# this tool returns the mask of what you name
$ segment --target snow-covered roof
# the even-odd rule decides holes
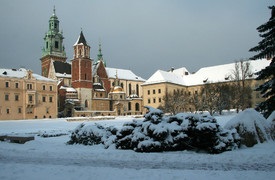
[[[73,76],[71,74],[61,73],[56,73],[56,77],[61,78],[70,78]]]
[[[190,72],[184,67],[176,69],[175,70],[174,68],[172,72],[179,75],[180,76],[185,76],[190,74]]]
[[[170,72],[165,71],[161,70],[159,70],[155,72],[144,84],[144,85],[147,84],[151,84],[162,83],[167,82],[176,84],[181,85],[186,84],[186,83],[183,78],[183,77],[177,74],[170,71]]]
[[[109,78],[113,78],[115,79],[117,74],[118,78],[118,79],[125,80],[131,80],[140,81],[144,81],[146,80],[136,75],[130,70],[122,69],[112,68],[106,67],[106,71],[108,75]]]
[[[0,69],[0,77],[18,78],[23,78],[27,76],[28,70],[27,70],[23,68],[19,68],[21,69]],[[55,80],[50,79],[34,73],[32,73],[33,78],[35,78],[37,80],[44,81],[48,81],[55,82]]]
[[[77,92],[76,89],[75,89],[71,87],[67,87],[61,86],[60,89],[63,89],[67,91],[65,92]]]
[[[231,64],[218,65],[216,66],[206,67],[199,69],[196,73],[187,75],[183,75],[183,74],[178,72],[184,72],[186,68],[181,68],[178,70],[170,71],[168,72],[160,70],[156,71],[143,85],[154,84],[159,83],[168,82],[176,84],[188,86],[199,85],[203,84],[207,82],[209,83],[224,82],[232,80],[233,74],[235,70],[235,63],[229,63]],[[253,79],[256,77],[254,73],[255,73],[266,67],[270,64],[270,61],[265,59],[262,59],[258,60],[251,60],[249,61],[250,65],[251,76],[249,78]]]

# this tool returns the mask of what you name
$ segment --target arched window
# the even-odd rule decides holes
[[[85,106],[87,109],[88,105],[88,100],[85,100]]]
[[[131,102],[128,102],[128,109],[130,112],[131,108]]]
[[[140,111],[140,107],[139,103],[136,103],[135,105],[135,109],[136,111]]]
[[[136,84],[136,94],[139,98],[139,86],[140,85]]]

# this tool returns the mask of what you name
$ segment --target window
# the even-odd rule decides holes
[[[140,111],[140,107],[139,103],[136,103],[135,105],[135,109],[136,111]]]
[[[160,94],[161,93],[161,89],[158,89],[158,93]]]
[[[139,86],[140,85],[136,84],[136,95],[139,96]]]
[[[18,113],[21,114],[22,112],[22,111],[21,107],[18,107]]]
[[[154,88],[153,93],[154,95],[156,92]]]
[[[6,82],[5,85],[6,88],[10,87],[9,86],[9,82]]]
[[[58,49],[59,45],[58,41],[55,41],[55,48]]]
[[[19,101],[19,95],[17,94],[15,94],[15,101]]]
[[[154,97],[153,99],[153,103],[156,103],[156,99]]]
[[[53,102],[53,97],[50,96],[49,98],[49,102]]]
[[[160,97],[159,99],[159,103],[161,103],[162,99]]]
[[[148,104],[152,103],[151,102],[149,98],[148,100]]]
[[[53,89],[52,85],[51,87],[50,85],[50,91],[54,90]]]
[[[5,101],[9,101],[9,94],[5,94]]]
[[[33,101],[33,97],[34,96],[30,95],[28,97],[29,102],[32,102]]]
[[[48,49],[48,42],[46,42],[46,49]]]
[[[44,90],[46,90],[46,86],[44,84],[42,88]]]
[[[8,107],[6,110],[7,115],[8,114],[10,114],[10,109]]]
[[[27,88],[28,90],[32,89],[32,84],[27,84]]]
[[[19,88],[19,83],[15,83],[15,88]]]
[[[57,23],[54,23],[54,28],[57,28]]]
[[[148,95],[150,95],[150,90],[148,90]]]
[[[131,102],[128,102],[128,109],[130,112],[131,108]]]
[[[132,89],[132,87],[130,83],[129,86],[129,95],[133,94],[131,93]]]
[[[44,95],[42,98],[42,102],[46,102],[46,97]]]

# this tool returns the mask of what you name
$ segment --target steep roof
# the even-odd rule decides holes
[[[19,79],[26,77],[28,72],[26,69],[22,68],[18,69],[19,70],[15,69],[0,69],[0,77],[19,78],[21,78]],[[32,75],[35,79],[43,81],[50,81],[54,82],[55,80],[50,79],[37,74],[32,73]]]
[[[53,63],[55,70],[56,73],[65,74],[63,73],[67,74],[71,74],[71,64],[67,63],[68,62],[53,61]]]
[[[123,80],[128,80],[141,81],[145,81],[144,79],[134,74],[131,70],[121,69],[112,68],[106,67],[106,71],[108,75],[109,78],[111,78],[115,79],[117,74],[117,78]]]
[[[74,43],[74,47],[76,45],[82,44],[86,46],[88,45],[82,31],[81,32],[75,44]]]
[[[168,82],[181,85],[188,86],[199,85],[203,84],[207,82],[211,83],[224,82],[231,81],[232,79],[233,74],[235,70],[235,63],[232,63],[228,64],[214,66],[202,68],[195,73],[193,74],[186,75],[182,75],[182,73],[179,74],[177,70],[167,72],[165,71],[159,70],[154,73],[143,85],[153,84],[157,83]],[[255,79],[256,77],[255,73],[259,71],[264,68],[270,64],[270,61],[265,59],[261,59],[259,60],[250,60],[249,62],[250,64],[251,76],[248,78]],[[185,69],[184,67],[183,70]]]

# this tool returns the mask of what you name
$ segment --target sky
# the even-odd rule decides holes
[[[43,38],[48,29],[48,21],[53,12],[54,6],[65,38],[63,42],[69,62],[73,59],[73,47],[82,29],[87,42],[91,47],[91,58],[96,59],[98,51],[99,42],[101,42],[103,57],[108,67],[132,70],[138,76],[147,79],[158,70],[168,70],[174,68],[186,67],[190,72],[194,72],[203,67],[225,64],[252,57],[256,52],[249,52],[250,48],[256,46],[261,39],[256,28],[269,20],[270,14],[269,6],[274,5],[274,0],[230,0],[212,0],[208,1],[202,0],[116,0],[83,0],[79,1],[71,0],[23,0],[1,0],[0,13],[0,68],[18,68],[23,67],[33,70],[36,74],[41,74],[41,50],[44,44]]]

